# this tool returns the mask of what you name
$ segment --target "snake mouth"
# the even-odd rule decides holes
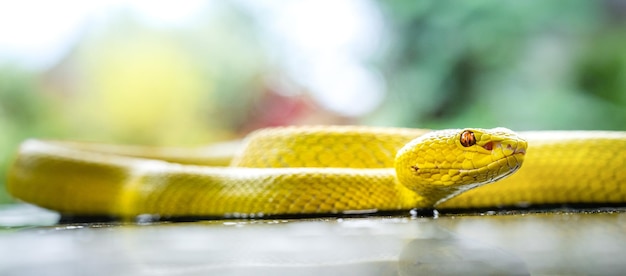
[[[444,197],[438,200],[435,204],[436,205],[464,192],[481,186],[487,184],[495,182],[505,178],[517,171],[521,166],[525,152],[523,151],[516,152],[493,161],[482,167],[478,168],[463,170],[458,170],[458,173],[461,178],[469,177],[471,181],[462,185],[457,185],[454,190]]]
[[[508,176],[509,176],[521,168],[522,163],[525,152],[518,152],[520,153],[515,153],[511,155],[497,161],[493,162],[497,164],[501,162],[502,167],[507,166],[509,170],[499,175],[495,174],[491,179],[491,183],[502,179]],[[522,158],[521,160],[519,159]]]
[[[476,186],[497,181],[509,176],[521,168],[524,159],[525,149],[516,150],[511,154],[493,161],[482,167],[478,168],[463,170],[464,169],[459,170],[460,175],[473,176],[475,180],[477,180]]]
[[[458,175],[461,178],[468,178],[460,191],[464,191],[489,183],[493,183],[509,176],[521,168],[524,159],[525,151],[521,150],[492,161],[482,167],[469,169],[449,168],[440,168],[442,167],[435,168],[419,169],[420,173],[425,173],[431,175],[436,174],[440,174],[444,175],[456,170],[454,175]]]

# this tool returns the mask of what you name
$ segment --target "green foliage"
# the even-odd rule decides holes
[[[486,1],[381,1],[393,34],[389,52],[382,63],[389,85],[389,98],[383,110],[375,119],[406,126],[444,128],[470,125],[488,127],[499,125],[517,129],[589,129],[593,128],[614,129],[626,129],[624,99],[625,91],[623,26],[611,26],[616,22],[605,20],[610,16],[607,1]],[[608,28],[616,28],[615,32],[604,32]]]

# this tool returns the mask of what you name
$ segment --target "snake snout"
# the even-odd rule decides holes
[[[525,141],[505,141],[497,143],[495,148],[501,151],[504,156],[510,156],[519,154],[520,155],[524,155],[526,154],[526,150],[527,144]]]

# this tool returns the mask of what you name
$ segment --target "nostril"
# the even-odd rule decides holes
[[[509,143],[507,146],[507,150],[511,150],[512,152],[513,148]]]

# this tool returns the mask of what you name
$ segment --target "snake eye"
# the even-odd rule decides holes
[[[474,145],[476,144],[476,140],[473,132],[468,130],[464,130],[460,137],[460,141],[461,145],[465,147],[469,147]]]

